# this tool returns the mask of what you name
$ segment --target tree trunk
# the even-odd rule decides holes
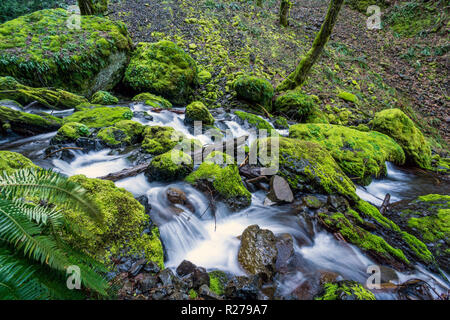
[[[294,89],[303,84],[306,79],[309,72],[319,57],[331,34],[344,0],[331,0],[326,17],[317,35],[311,48],[302,59],[296,68],[296,70],[289,75],[277,88],[278,92]]]
[[[292,6],[292,2],[289,0],[281,0],[280,9],[280,24],[285,27],[289,26],[288,25],[288,14]]]
[[[107,9],[108,4],[108,0],[77,0],[81,15],[96,15],[105,13]]]

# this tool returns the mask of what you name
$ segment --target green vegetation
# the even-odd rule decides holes
[[[108,105],[112,105],[117,104],[119,100],[114,96],[110,93],[105,91],[96,91],[91,98],[91,103],[93,104]]]
[[[314,299],[318,300],[376,300],[376,299],[373,293],[363,287],[360,283],[353,281],[338,281],[340,282],[333,283],[329,282],[324,284],[323,292],[319,296]]]
[[[18,153],[7,151],[0,151],[0,173],[4,173],[9,174],[18,169],[33,168],[37,168],[37,166],[33,164],[33,162],[24,156]]]
[[[75,112],[71,115],[64,118],[64,123],[73,122],[78,122],[86,125],[91,128],[101,128],[113,125],[118,122],[125,120],[130,120],[133,116],[133,112],[127,107],[95,107],[91,109],[86,108],[82,111]]]
[[[89,137],[90,133],[89,127],[83,124],[75,122],[69,122],[65,124],[59,129],[58,129],[57,133],[51,140],[53,144],[62,144],[74,142],[81,137]]]
[[[224,294],[224,290],[228,281],[228,278],[224,272],[220,271],[211,271],[213,272],[209,272],[210,284],[210,289],[215,293],[220,296]]]
[[[186,107],[185,116],[185,120],[184,120],[186,124],[194,124],[195,121],[201,121],[202,125],[209,126],[213,125],[215,121],[214,118],[206,107],[202,102],[196,101],[190,104]]]
[[[40,10],[44,9],[62,7],[66,6],[66,2],[62,0],[32,0],[24,2],[25,1],[9,0],[3,0],[0,4],[0,23],[3,23],[7,21],[29,13]]]
[[[274,94],[274,90],[272,84],[267,80],[263,79],[253,76],[241,76],[235,80],[233,86],[237,94],[237,97],[246,101],[252,104],[260,105],[268,111],[271,111],[272,103],[272,98]],[[258,110],[260,108],[255,108]]]
[[[273,134],[278,135],[270,123],[258,116],[253,114],[241,111],[236,111],[234,112],[238,117],[240,119],[252,127],[257,129],[260,130],[264,129],[267,130],[267,134],[269,135],[273,133]]]
[[[172,108],[172,104],[168,100],[150,93],[143,93],[136,95],[132,100],[132,101],[137,102],[144,102],[148,105],[155,108],[159,108],[168,109]]]
[[[128,120],[122,120],[109,127],[101,129],[96,136],[107,145],[110,147],[117,147],[131,145],[142,141],[143,137],[144,126],[136,121]]]
[[[153,126],[149,126],[144,129],[143,135],[144,137],[142,144],[142,148],[144,152],[154,155],[159,155],[163,153],[167,152],[173,149],[176,145],[184,140],[184,135],[171,127]]]
[[[315,111],[317,110],[317,104],[314,98],[311,96],[298,91],[288,91],[288,92],[280,96],[276,99],[274,108],[276,112],[281,113],[287,115],[292,118],[300,121],[304,120],[303,121]]]
[[[170,182],[178,180],[183,179],[193,170],[193,162],[191,157],[185,153],[178,150],[174,149],[163,154],[159,155],[152,159],[146,171],[146,175],[150,178],[150,181],[165,181]]]

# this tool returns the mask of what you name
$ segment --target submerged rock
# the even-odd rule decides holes
[[[99,90],[110,90],[121,80],[132,44],[125,25],[122,23],[96,16],[80,16],[80,28],[69,26],[71,13],[63,9],[51,9],[33,12],[0,25],[0,74],[12,76],[25,84],[40,87],[55,87],[88,96]]]

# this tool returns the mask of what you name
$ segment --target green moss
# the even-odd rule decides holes
[[[76,140],[81,137],[89,137],[90,133],[89,127],[83,124],[75,122],[70,122],[65,124],[58,130],[56,135],[52,139],[52,144],[61,144],[74,142]]]
[[[417,257],[426,263],[430,263],[434,262],[434,257],[432,253],[430,252],[425,244],[414,236],[406,232],[401,232],[403,240],[406,242],[413,251]]]
[[[35,114],[31,114],[20,111],[14,110],[4,106],[0,106],[0,132],[5,134],[6,129],[15,132],[19,134],[28,135],[32,135],[36,134],[49,132],[58,130],[61,126],[61,119],[52,116],[44,113],[40,115]]]
[[[274,109],[278,112],[286,114],[295,119],[302,120],[306,119],[309,116],[315,111],[317,110],[317,104],[314,98],[311,96],[298,91],[288,91],[288,92],[278,97],[275,101]]]
[[[387,109],[377,113],[371,123],[373,130],[381,132],[393,138],[403,149],[405,153],[407,163],[414,164],[426,169],[431,168],[431,149],[429,144],[422,133],[405,113],[399,109]]]
[[[87,99],[81,96],[60,89],[38,88],[34,88],[21,84],[11,77],[0,77],[0,99],[9,99],[17,101],[23,104],[28,104],[36,101],[45,107],[58,109],[73,108],[79,104],[87,102]]]
[[[193,124],[195,120],[196,121],[201,121],[203,126],[204,125],[213,125],[215,121],[214,117],[213,117],[209,111],[203,103],[198,101],[195,101],[190,104],[186,107],[185,116],[185,123],[189,124]]]
[[[95,107],[91,109],[84,109],[81,111],[76,112],[69,116],[64,118],[64,123],[73,122],[78,122],[86,125],[92,128],[100,128],[110,126],[114,124],[123,120],[130,120],[133,115],[132,111],[127,107]]]
[[[338,93],[338,97],[348,102],[356,103],[358,100],[357,96],[351,93],[345,91],[341,91]]]
[[[347,0],[344,2],[354,9],[359,11],[362,13],[366,14],[367,12],[367,8],[372,5],[376,5],[383,9],[387,7],[389,3],[385,0]]]
[[[450,236],[450,209],[439,209],[437,215],[429,216],[421,218],[410,218],[408,222],[408,227],[415,229],[422,234],[423,239],[428,243],[435,242],[441,239],[448,239]]]
[[[121,254],[123,250],[128,250],[132,253],[145,254],[146,258],[163,266],[163,254],[162,245],[159,238],[159,232],[157,228],[152,229],[151,234],[145,234],[144,230],[148,225],[148,217],[143,206],[134,198],[132,194],[124,189],[115,187],[114,182],[104,180],[87,178],[82,175],[69,177],[69,180],[77,183],[87,190],[90,197],[99,207],[103,216],[103,224],[94,221],[81,212],[68,210],[64,213],[72,227],[76,228],[77,232],[68,232],[64,237],[74,246],[81,249],[95,258],[105,261],[112,255]]]
[[[98,90],[108,90],[114,87],[121,79],[129,51],[132,43],[124,24],[95,16],[81,16],[81,28],[69,28],[68,23],[71,13],[62,9],[52,9],[39,11],[23,16],[0,25],[0,74],[12,76],[27,85],[38,87],[54,87],[85,95],[89,95]]]
[[[206,70],[203,70],[198,73],[199,83],[201,84],[205,84],[209,82],[210,81],[212,77],[211,73]]]
[[[287,119],[281,116],[277,116],[279,117],[276,117],[273,123],[275,128],[280,129],[288,129],[289,127],[289,125]]]
[[[341,281],[334,283],[329,282],[324,284],[324,289],[322,294],[315,298],[317,300],[376,300],[376,299],[373,293],[366,289],[359,283],[354,281]]]
[[[139,43],[133,55],[125,73],[124,82],[136,91],[143,92],[151,92],[162,96],[168,99],[175,104],[183,104],[187,103],[193,88],[197,83],[197,67],[195,61],[185,52],[174,43],[169,41],[164,40],[156,43]]]
[[[270,112],[272,103],[272,98],[274,94],[274,90],[272,84],[267,80],[263,79],[253,76],[240,76],[234,82],[233,86],[237,94],[237,97],[245,100],[251,103],[260,104]]]
[[[189,298],[193,300],[197,298],[198,297],[198,293],[193,289],[190,289],[188,293],[189,294]]]
[[[193,162],[191,157],[185,153],[181,151],[173,149],[173,150],[157,156],[153,158],[148,167],[146,171],[146,175],[150,178],[151,181],[165,181],[169,182],[179,180],[185,178],[188,174],[192,172],[193,168]]]
[[[384,227],[395,231],[400,231],[400,229],[394,222],[382,215],[378,209],[376,207],[365,201],[360,199],[361,200],[358,200],[355,206],[365,217],[370,218],[374,220]]]
[[[91,98],[91,103],[93,104],[108,105],[112,105],[117,104],[119,100],[114,96],[110,93],[105,91],[96,91]]]
[[[24,156],[18,153],[7,151],[1,151],[0,149],[0,173],[10,173],[15,170],[17,169],[30,168],[38,168],[37,166],[33,164],[33,162]]]
[[[130,145],[134,144],[142,140],[142,134],[144,130],[144,126],[136,121],[128,120],[123,120],[118,122],[114,126],[103,128],[98,132],[97,137],[107,145],[111,147]]]
[[[262,155],[268,155],[264,165],[269,168],[276,164],[278,158],[279,160],[279,169],[278,174],[285,178],[293,190],[312,193],[340,194],[350,199],[356,200],[355,187],[351,180],[344,174],[335,161],[324,147],[316,143],[307,141],[281,137],[277,138],[258,139],[257,143],[259,150],[258,154],[261,160]],[[279,157],[277,157],[276,150],[272,153],[272,144],[279,147]]]
[[[143,134],[144,138],[142,144],[142,148],[144,152],[154,155],[159,155],[163,153],[167,152],[171,150],[178,144],[184,140],[184,135],[171,127],[155,126],[150,126],[145,128]]]
[[[210,284],[210,289],[215,293],[220,296],[224,294],[225,288],[228,281],[228,278],[224,272],[220,271],[211,271],[213,272],[209,272]]]
[[[159,109],[159,108],[168,109],[172,108],[172,103],[166,99],[162,97],[149,93],[143,93],[136,95],[132,100],[132,101],[137,102],[144,102],[148,105]]]
[[[244,186],[240,177],[238,168],[233,159],[224,153],[218,152],[212,152],[198,168],[198,169],[191,173],[185,180],[189,183],[193,184],[202,189],[206,185],[211,188],[211,190],[221,197],[228,204],[233,206],[237,198],[241,203],[237,206],[242,207],[250,205],[251,201],[251,194]],[[221,159],[221,161],[216,161],[216,159]]]
[[[272,126],[272,125],[265,120],[258,116],[253,114],[241,111],[235,111],[234,113],[243,121],[250,125],[251,126],[259,130],[263,130],[263,129],[267,130],[267,134],[271,134],[272,132],[277,135],[278,135],[276,131]]]
[[[364,132],[342,126],[325,124],[297,124],[290,127],[289,132],[289,137],[299,139],[317,142],[327,148],[333,157],[346,174],[353,178],[357,178],[360,183],[366,185],[371,182],[372,177],[380,177],[386,173],[386,167],[385,162],[390,161],[399,164],[403,164],[405,160],[405,156],[403,150],[394,140],[387,136],[378,132]]]

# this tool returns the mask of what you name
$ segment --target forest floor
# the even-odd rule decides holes
[[[206,103],[210,108],[219,107],[231,108],[243,105],[234,98],[231,82],[241,74],[248,73],[267,78],[276,86],[294,69],[300,58],[310,47],[326,13],[328,1],[295,2],[290,14],[290,25],[285,28],[280,26],[278,20],[278,0],[265,0],[263,8],[255,7],[252,2],[240,2],[201,0],[172,0],[158,1],[136,0],[132,1],[122,1],[110,7],[110,17],[125,22],[134,42],[153,42],[165,39],[173,41],[191,54],[202,69],[212,73],[211,82],[200,86],[196,93],[197,98]],[[303,90],[320,98],[323,112],[335,115],[333,123],[351,125],[368,122],[376,111],[397,106],[406,112],[430,139],[434,150],[443,154],[448,153],[450,140],[448,61],[448,38],[445,32],[429,33],[425,36],[402,37],[388,27],[378,30],[369,30],[366,25],[367,16],[344,5],[332,35],[319,62],[314,67],[307,83],[303,86]],[[359,98],[356,104],[345,102],[337,97],[340,91],[351,92]]]

